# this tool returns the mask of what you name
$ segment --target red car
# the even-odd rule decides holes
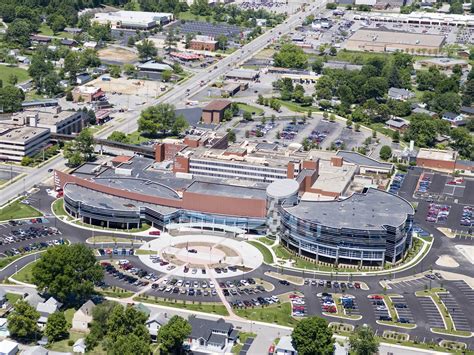
[[[150,235],[157,235],[158,236],[162,233],[158,230],[154,231],[150,231],[149,234]]]
[[[373,295],[369,296],[370,299],[374,299],[379,300],[383,299],[383,296],[379,295]]]

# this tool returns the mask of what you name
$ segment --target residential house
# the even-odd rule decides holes
[[[388,92],[388,96],[390,99],[404,101],[414,97],[414,93],[408,90],[400,88],[391,87]]]
[[[157,313],[149,317],[145,324],[150,334],[152,341],[156,341],[159,329],[164,325],[168,323],[169,319],[166,313]]]
[[[292,340],[291,336],[287,335],[288,336],[282,336],[279,341],[276,345],[274,350],[274,354],[279,355],[297,355],[298,353],[294,348],[292,344]]]
[[[65,39],[67,38],[60,40],[60,44],[66,46],[70,47],[74,47],[78,45],[78,42],[72,39]]]
[[[65,27],[64,32],[75,34],[75,35],[78,34],[82,33],[84,31],[80,28]]]
[[[391,119],[390,119],[387,121],[385,123],[388,128],[402,132],[408,128],[409,122],[401,118],[395,117]]]
[[[74,314],[72,321],[72,328],[79,331],[88,331],[88,327],[92,320],[92,312],[95,306],[95,304],[90,300],[89,300],[83,304]]]
[[[38,303],[36,307],[36,310],[40,313],[40,317],[38,321],[38,327],[43,328],[46,324],[49,316],[59,310],[62,305],[62,304],[52,297],[50,297],[46,302]]]
[[[98,49],[98,43],[94,41],[88,41],[83,44],[83,47],[86,49]]]
[[[73,345],[73,352],[76,353],[85,353],[86,351],[85,339],[83,338],[79,338]]]
[[[428,115],[433,118],[437,116],[437,114],[436,112],[430,111],[424,108],[420,107],[417,107],[412,110],[412,114],[424,114]]]
[[[474,117],[474,107],[462,106],[460,110],[461,114],[462,114],[468,117]]]
[[[462,114],[455,113],[451,112],[444,112],[441,118],[446,121],[450,122],[451,126],[460,126],[465,124],[466,123],[465,118],[466,117]]]
[[[25,297],[25,301],[29,303],[28,304],[34,308],[36,308],[38,304],[42,303],[46,300],[44,298],[39,295],[35,290],[33,293],[29,294]]]
[[[89,74],[85,73],[81,74],[79,74],[76,78],[76,82],[78,85],[82,85],[92,80],[92,78]]]
[[[210,353],[225,353],[230,352],[230,350],[237,340],[239,332],[233,328],[232,324],[227,322],[221,318],[217,320],[210,320],[199,318],[195,316],[190,316],[188,320],[191,325],[192,331],[189,337],[184,343],[193,350]]]

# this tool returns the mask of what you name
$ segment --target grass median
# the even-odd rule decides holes
[[[192,311],[215,314],[223,316],[230,316],[225,306],[221,304],[217,303],[212,303],[189,301],[183,301],[175,299],[169,301],[165,299],[156,297],[139,296],[134,298],[134,301],[145,303],[149,303],[154,304],[176,308],[184,309]]]
[[[273,256],[270,250],[264,245],[258,242],[254,241],[246,241],[250,244],[255,247],[260,251],[263,256],[264,260],[264,262],[268,264],[272,264],[274,261]]]
[[[16,200],[0,210],[0,222],[5,221],[16,219],[41,217],[43,214],[39,211],[29,205],[21,202],[23,200]]]
[[[33,261],[22,268],[17,272],[11,276],[11,278],[17,281],[31,284],[33,282],[33,278],[32,274],[33,268],[36,262],[37,261]]]
[[[298,320],[291,316],[291,304],[288,302],[283,302],[285,303],[275,304],[260,308],[259,307],[242,309],[236,309],[235,312],[237,316],[251,320],[277,324],[279,325],[292,327],[297,326]]]

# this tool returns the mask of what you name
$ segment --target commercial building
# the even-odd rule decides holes
[[[127,11],[119,10],[121,11],[109,12],[101,12],[95,13],[93,21],[102,24],[110,24],[114,28],[146,30],[151,29],[161,24],[166,24],[173,20],[173,14],[169,13],[134,11]]]
[[[139,71],[146,72],[155,72],[172,71],[172,67],[167,64],[157,62],[153,60],[152,60],[142,64],[140,64],[136,67]]]
[[[372,12],[369,14],[357,15],[353,18],[357,20],[369,20],[370,22],[381,23],[398,23],[420,25],[445,26],[468,27],[474,27],[474,16],[471,14],[448,14],[432,12],[413,12],[409,14],[391,13],[386,12],[382,13],[378,12]]]
[[[60,106],[55,107],[35,108],[31,108],[13,115],[11,122],[18,125],[29,125],[31,126],[49,129],[51,133],[64,134],[80,133],[85,125],[85,116],[82,111],[76,111],[62,110]]]
[[[49,129],[32,126],[26,126],[0,122],[0,160],[20,162],[26,156],[33,156],[48,144],[51,134]]]
[[[214,51],[218,49],[218,43],[214,38],[209,36],[197,35],[195,38],[190,41],[189,46],[190,49],[195,50]]]
[[[274,145],[266,143],[244,143],[228,146],[226,137],[212,132],[201,133],[196,129],[182,140],[163,142],[155,146],[155,160],[138,156],[117,158],[105,164],[86,163],[69,174],[57,170],[54,175],[56,188],[63,188],[65,209],[71,215],[89,224],[124,229],[136,228],[145,221],[160,229],[174,228],[177,224],[194,228],[220,230],[235,233],[280,234],[287,247],[294,249],[295,245],[307,251],[304,255],[311,257],[321,256],[323,260],[342,262],[364,262],[379,265],[386,260],[397,260],[410,244],[408,225],[405,230],[401,227],[403,211],[398,213],[397,208],[405,206],[405,201],[388,193],[354,188],[355,178],[365,181],[372,186],[374,176],[389,176],[393,169],[393,164],[383,163],[354,152],[324,152],[319,150],[304,152],[292,147],[279,149]],[[329,221],[340,218],[337,210],[347,202],[362,200],[344,213],[345,222],[340,222],[331,232],[335,241],[319,240],[315,230],[305,228],[317,223],[331,227],[320,214],[313,213],[313,207],[304,213],[305,206],[314,206],[315,212],[327,206],[336,206],[326,214]],[[390,205],[396,206],[393,223],[384,209]],[[299,246],[305,238],[314,244],[310,249]],[[294,228],[292,214],[304,220]],[[360,246],[369,239],[370,243],[365,248],[367,253],[360,253]],[[361,223],[352,225],[348,215]],[[360,242],[351,241],[356,234]],[[365,191],[359,195],[353,191]],[[374,206],[375,212],[366,206]],[[319,245],[321,252],[314,249]],[[290,239],[292,235],[299,242]],[[373,228],[366,227],[373,223]]]
[[[456,66],[463,68],[461,69],[466,69],[470,66],[467,60],[451,58],[428,58],[420,60],[415,63],[415,67],[424,68],[428,68],[433,67],[441,70],[450,71]]]
[[[416,163],[419,167],[435,169],[446,171],[453,171],[455,168],[455,164],[457,157],[457,153],[454,151],[435,149],[420,148],[416,159]]]
[[[436,54],[440,52],[445,40],[444,35],[424,34],[409,32],[396,31],[384,29],[368,29],[362,28],[355,32],[347,41],[345,48],[348,50],[378,52],[389,52],[400,51],[414,53]]]
[[[403,258],[412,243],[412,228],[414,212],[413,208],[409,202],[395,195],[380,190],[369,188],[344,200],[336,201],[300,201],[297,205],[285,204],[281,206],[280,211],[281,218],[280,237],[281,243],[296,252],[300,255],[321,261],[350,264],[360,264],[383,265],[385,261],[394,263]]]
[[[84,102],[89,103],[91,102],[100,100],[101,98],[105,96],[105,92],[100,88],[95,87],[91,86],[77,86],[72,92],[72,94],[74,102]]]
[[[256,70],[248,69],[234,69],[229,72],[225,74],[225,75],[227,79],[246,80],[255,80],[259,78],[260,72]]]
[[[230,108],[231,104],[231,101],[225,100],[214,100],[204,107],[202,113],[202,121],[207,124],[218,124],[222,121],[224,117],[224,113],[226,109]]]

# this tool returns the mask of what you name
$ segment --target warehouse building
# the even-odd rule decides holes
[[[173,19],[173,14],[169,13],[134,11],[127,11],[119,10],[121,11],[109,12],[101,12],[95,13],[93,21],[100,24],[110,24],[112,28],[146,30],[151,29],[161,24],[165,24],[171,22]]]
[[[377,52],[391,52],[398,51],[414,53],[436,54],[440,52],[445,40],[444,36],[440,35],[425,34],[387,30],[388,29],[360,29],[353,34],[348,40],[345,47],[347,50]]]

